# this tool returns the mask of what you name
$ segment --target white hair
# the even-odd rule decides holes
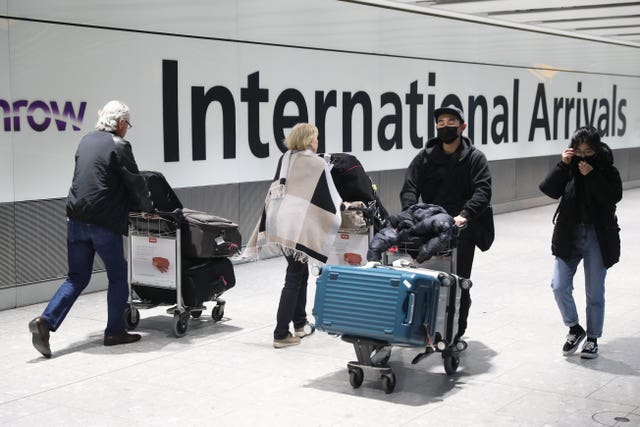
[[[98,111],[98,120],[96,124],[96,129],[112,132],[116,130],[118,125],[118,121],[122,119],[129,121],[130,118],[129,107],[120,101],[112,100],[107,103],[102,109]]]

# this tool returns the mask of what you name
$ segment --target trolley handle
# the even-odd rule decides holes
[[[459,236],[461,231],[467,228],[468,226],[468,224],[466,222],[460,225],[455,225],[454,223],[453,232],[453,238],[457,239]]]
[[[173,211],[165,211],[143,212],[129,212],[129,218],[133,220],[134,219],[137,221],[141,220],[149,222],[150,221],[166,221],[173,222],[177,224],[180,222],[183,217],[182,209],[176,209]]]
[[[168,211],[157,211],[152,215],[162,218],[166,218],[171,219],[177,222],[178,222],[182,219],[183,215],[182,209],[178,208],[170,212]]]
[[[347,207],[343,204],[341,206],[341,211],[363,212],[362,213],[365,219],[370,219],[374,218],[375,214],[375,209],[370,207],[365,207],[351,206],[351,205]]]

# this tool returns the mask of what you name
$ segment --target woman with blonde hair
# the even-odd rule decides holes
[[[277,314],[277,322],[274,332],[274,348],[281,348],[300,344],[300,338],[312,334],[314,329],[308,322],[306,316],[306,307],[308,272],[308,264],[321,264],[326,262],[340,224],[340,211],[341,199],[331,177],[329,167],[325,161],[316,155],[318,147],[318,130],[314,125],[307,123],[299,123],[292,128],[285,142],[288,149],[280,158],[274,180],[266,197],[265,206],[260,220],[247,246],[244,256],[257,257],[261,247],[274,246],[282,250],[288,263]],[[289,331],[290,322],[294,327],[294,334]]]

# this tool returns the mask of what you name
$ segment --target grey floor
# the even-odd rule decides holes
[[[44,303],[0,312],[0,425],[23,426],[45,425],[84,426],[140,425],[299,426],[417,426],[421,425],[478,426],[640,426],[640,289],[638,276],[640,189],[626,191],[619,206],[623,260],[609,271],[607,282],[607,310],[604,335],[600,342],[600,358],[592,360],[561,356],[565,332],[548,285],[553,261],[549,251],[553,205],[495,216],[497,239],[490,252],[478,253],[474,267],[473,303],[468,334],[469,349],[463,354],[458,373],[447,377],[437,353],[415,365],[409,363],[418,350],[408,348],[394,349],[390,362],[399,380],[394,394],[384,394],[379,379],[367,378],[360,389],[350,388],[345,363],[354,358],[352,346],[319,331],[296,347],[277,350],[272,347],[272,333],[285,264],[281,258],[237,265],[237,286],[226,295],[225,319],[215,324],[208,315],[192,321],[187,336],[176,340],[171,334],[171,320],[162,307],[141,311],[142,342],[126,346],[104,348],[101,341],[106,315],[106,294],[102,292],[81,296],[59,331],[52,335],[53,359],[45,360],[32,347],[26,323],[44,309]],[[584,312],[584,290],[581,273],[576,278],[576,292],[580,313]],[[310,282],[308,312],[313,305],[314,285]]]

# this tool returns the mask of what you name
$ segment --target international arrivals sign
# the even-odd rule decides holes
[[[56,40],[41,39],[30,48],[30,54],[12,59],[12,74],[0,63],[0,75],[10,75],[8,90],[0,93],[0,201],[65,197],[72,177],[74,151],[82,135],[94,128],[97,110],[111,99],[120,99],[131,107],[133,128],[127,134],[141,169],[162,171],[175,188],[271,180],[289,128],[298,122],[312,122],[319,128],[321,152],[348,152],[357,156],[368,171],[404,169],[435,131],[433,110],[443,105],[456,105],[464,111],[468,125],[465,133],[490,161],[560,154],[577,126],[595,126],[613,149],[640,147],[640,78],[568,71],[553,71],[551,67],[524,68],[442,61],[213,40],[171,38],[145,34],[131,34],[114,39],[109,32],[60,26]],[[82,51],[82,73],[78,74],[55,46],[62,39],[69,52]],[[38,26],[24,23],[24,42]],[[47,79],[39,73],[42,63],[47,63]],[[84,46],[102,46],[94,50],[84,50]],[[117,55],[122,61],[103,60]]]
[[[525,144],[540,141],[567,140],[575,129],[582,126],[595,126],[603,137],[624,137],[627,132],[627,99],[615,83],[610,85],[606,94],[601,88],[587,88],[583,94],[583,81],[575,77],[575,93],[556,93],[542,81],[532,85],[532,93],[523,94],[521,103],[520,78],[513,78],[510,93],[491,93],[488,89],[476,94],[447,93],[439,100],[435,99],[437,73],[427,71],[423,80],[409,78],[405,89],[401,92],[389,90],[382,93],[371,93],[365,89],[339,91],[332,88],[302,90],[293,86],[275,94],[260,78],[260,70],[246,75],[246,83],[239,89],[240,99],[234,96],[238,89],[216,84],[207,87],[200,85],[190,87],[191,102],[192,160],[206,160],[207,133],[206,124],[208,108],[215,103],[221,110],[216,127],[222,130],[223,159],[235,158],[238,144],[236,133],[238,123],[246,123],[247,144],[253,157],[268,158],[272,150],[262,136],[273,134],[276,147],[280,152],[286,151],[283,141],[287,130],[299,122],[313,122],[320,130],[320,151],[325,151],[326,131],[328,126],[340,128],[338,149],[343,152],[385,152],[407,148],[421,149],[427,139],[434,137],[433,111],[440,106],[454,105],[463,110],[468,121],[468,135],[479,147],[522,142],[525,146],[513,153],[513,157],[524,157],[532,152]],[[163,92],[164,144],[165,162],[179,161],[179,150],[177,100],[179,94],[178,61],[163,60]],[[263,133],[259,126],[263,110],[271,110],[272,127]],[[354,113],[357,109],[359,113],[358,126],[362,133],[354,137]],[[329,111],[339,112],[336,120],[328,119]],[[246,117],[237,117],[240,111],[246,111]],[[354,139],[359,139],[360,145],[354,147]],[[421,134],[418,130],[419,126],[427,130]],[[287,107],[291,108],[290,113],[284,113]],[[521,124],[521,115],[526,119]],[[490,148],[490,152],[499,150]]]

